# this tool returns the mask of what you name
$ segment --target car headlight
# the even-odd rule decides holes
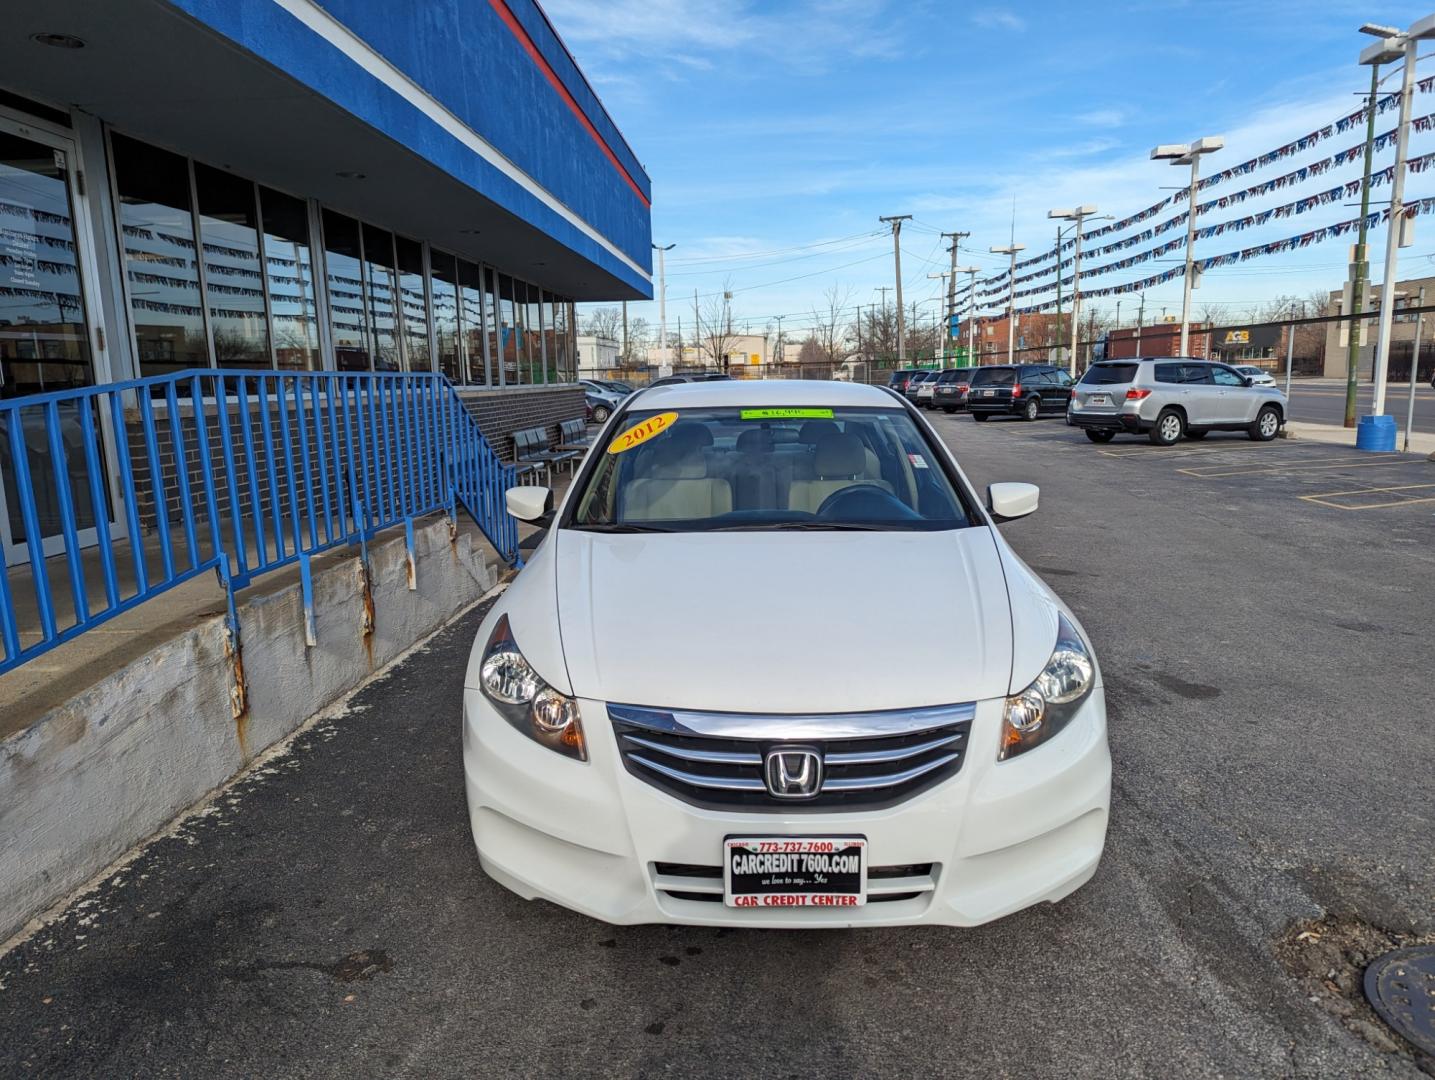
[[[513,727],[548,748],[580,761],[588,760],[577,700],[548,685],[526,660],[513,638],[506,613],[498,621],[488,641],[480,669],[480,687],[485,696]]]
[[[1094,684],[1095,666],[1090,650],[1070,621],[1063,615],[1059,615],[1057,641],[1050,659],[1035,680],[1020,693],[1006,698],[998,760],[1006,760],[1033,749],[1056,735],[1078,711],[1090,693]]]

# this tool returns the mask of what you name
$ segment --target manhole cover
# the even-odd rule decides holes
[[[1364,979],[1365,994],[1375,1010],[1387,1024],[1410,1042],[1427,1053],[1435,1054],[1435,945],[1396,950],[1378,958],[1367,967]]]

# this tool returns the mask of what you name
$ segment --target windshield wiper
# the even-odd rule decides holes
[[[591,524],[571,526],[574,530],[605,533],[671,533],[677,530],[658,526],[630,523],[595,523]]]

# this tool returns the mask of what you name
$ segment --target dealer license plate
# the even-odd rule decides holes
[[[1086,397],[1086,405],[1091,406],[1106,406],[1110,404],[1110,398],[1108,394],[1100,393],[1102,394],[1091,394]]]
[[[982,391],[982,397],[991,397],[995,395],[995,391],[991,389],[987,389]]]
[[[743,908],[774,907],[858,907],[866,903],[866,839],[862,837],[728,837],[725,842],[724,879],[724,901],[727,906]]]

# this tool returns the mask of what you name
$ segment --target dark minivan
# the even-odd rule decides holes
[[[914,376],[926,373],[921,369],[902,369],[891,372],[887,386],[898,393],[905,395],[908,384]]]
[[[1021,364],[980,367],[973,372],[967,397],[967,409],[975,421],[984,421],[993,415],[1016,415],[1032,422],[1042,416],[1064,416],[1071,398],[1074,381],[1065,369],[1047,364]]]

